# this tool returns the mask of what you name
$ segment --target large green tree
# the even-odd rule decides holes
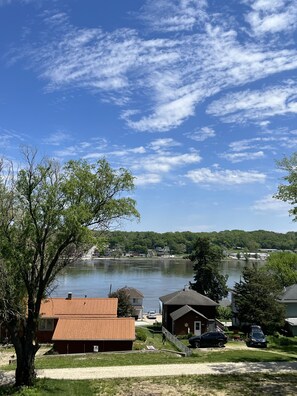
[[[254,324],[260,325],[265,332],[272,333],[284,325],[284,311],[283,307],[277,300],[281,292],[281,288],[274,278],[274,277],[262,271],[255,266],[244,268],[241,281],[235,284],[234,291],[234,299],[236,310],[236,314],[242,326]]]
[[[134,315],[135,313],[134,309],[131,303],[130,302],[129,296],[125,290],[123,289],[119,289],[114,292],[109,293],[108,297],[111,298],[117,298],[118,300],[117,315],[119,317],[130,317]]]
[[[274,196],[274,197],[290,204],[293,207],[289,210],[289,214],[293,216],[293,221],[297,221],[297,152],[294,152],[291,157],[285,157],[281,160],[277,162],[278,168],[285,172],[283,179],[286,183],[278,185],[278,192]]]
[[[265,265],[263,269],[273,276],[278,283],[280,287],[286,287],[291,285],[297,283],[297,254],[292,252],[277,252],[270,254]]]
[[[194,282],[190,282],[190,287],[194,290],[208,297],[217,302],[228,295],[227,281],[228,277],[227,275],[222,275],[219,267],[223,258],[223,252],[221,248],[215,245],[213,245],[208,237],[202,236],[197,239],[194,245],[192,253],[188,256],[193,263],[193,268],[195,272],[194,278]]]
[[[125,169],[113,170],[105,159],[92,165],[85,161],[71,161],[62,166],[53,160],[45,159],[37,162],[37,154],[27,151],[25,155],[26,165],[16,173],[11,164],[2,160],[0,174],[0,322],[5,322],[17,355],[16,385],[33,385],[35,378],[35,355],[39,347],[36,335],[38,326],[40,305],[42,300],[50,291],[56,276],[60,271],[81,254],[86,247],[94,244],[94,229],[104,231],[118,219],[139,216],[135,206],[135,201],[126,195],[133,189],[133,176]]]

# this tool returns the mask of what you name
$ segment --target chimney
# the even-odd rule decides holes
[[[68,292],[68,294],[67,299],[70,300],[72,299],[72,292]]]

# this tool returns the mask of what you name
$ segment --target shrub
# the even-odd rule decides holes
[[[147,334],[145,329],[140,327],[137,327],[136,330],[136,339],[141,341],[145,342],[147,338]]]

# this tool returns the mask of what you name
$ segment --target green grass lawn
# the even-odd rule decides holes
[[[178,363],[185,364],[210,362],[208,363],[225,362],[254,362],[277,361],[288,361],[297,360],[297,355],[295,359],[289,356],[281,355],[277,353],[259,350],[225,350],[223,348],[217,351],[199,351],[199,348],[191,357],[182,357],[174,353],[164,352],[154,352],[118,353],[108,353],[84,355],[54,356],[37,357],[35,363],[37,369],[62,368],[91,367],[122,366],[137,365],[170,364]],[[15,369],[15,364],[8,365],[2,368],[6,370],[11,370]]]
[[[103,396],[160,394],[170,394],[187,396],[217,394],[248,396],[256,395],[279,394],[285,395],[294,394],[297,387],[297,374],[247,374],[207,376],[187,376],[160,378],[85,380],[61,380],[39,379],[34,388],[23,388],[18,390],[10,386],[0,387],[0,395],[33,396],[53,395],[74,396],[87,396],[98,395]],[[182,357],[176,353],[173,346],[168,342],[163,346],[161,335],[150,330],[156,331],[156,327],[139,330],[135,344],[135,351],[128,353],[103,353],[83,355],[74,355],[62,356],[56,355],[36,357],[36,369],[57,368],[88,367],[121,366],[135,365],[180,363],[189,364],[193,363],[248,362],[283,361],[297,360],[297,338],[270,337],[268,349],[236,349],[218,348],[214,350],[193,349],[193,355],[189,357]],[[152,352],[146,350],[148,345],[152,345],[157,349]],[[15,369],[15,365],[10,365],[2,369]],[[171,353],[157,350],[163,349],[172,349]],[[238,342],[231,341],[227,344],[237,346]],[[286,355],[286,353],[296,354],[296,357]]]
[[[149,395],[162,395],[169,394],[186,396],[203,395],[214,395],[221,394],[233,396],[276,395],[293,395],[296,393],[297,381],[297,374],[238,374],[226,375],[222,375],[188,376],[179,376],[166,378],[162,377],[156,378],[141,378],[93,380],[74,380],[70,381],[66,380],[62,380],[40,379],[34,388],[25,388],[18,390],[10,386],[0,388],[0,395],[31,396],[64,395],[62,396],[116,396]]]
[[[208,362],[212,363],[221,362],[254,362],[277,361],[288,361],[297,360],[297,337],[292,338],[280,337],[269,338],[269,347],[265,350],[252,348],[241,350],[228,350],[225,348],[218,348],[215,350],[209,350],[193,349],[193,355],[189,357],[182,357],[175,353],[175,347],[167,341],[164,345],[160,334],[149,331],[156,330],[155,325],[150,328],[145,328],[137,329],[138,336],[135,342],[136,351],[128,353],[103,353],[83,355],[74,355],[62,356],[56,355],[37,357],[35,363],[37,369],[60,368],[93,367],[143,365],[182,363],[184,364],[195,363],[203,363]],[[6,370],[14,370],[16,365],[12,364],[2,368]],[[147,351],[148,344],[154,346],[157,351]],[[229,345],[238,345],[238,342],[230,341]],[[162,352],[161,349],[172,350],[172,352]],[[286,355],[286,353],[296,354],[296,357]],[[284,356],[278,353],[285,352]],[[187,340],[182,341],[187,345]]]

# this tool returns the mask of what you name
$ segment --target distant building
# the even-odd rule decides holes
[[[279,299],[279,302],[284,305],[285,309],[285,314],[286,328],[290,334],[290,335],[297,336],[297,284],[295,284],[285,288],[282,294]]]
[[[144,296],[143,295],[138,289],[131,287],[126,286],[118,290],[124,291],[129,298],[129,301],[133,308],[135,314],[134,316],[138,319],[142,319],[143,317],[143,300]]]

